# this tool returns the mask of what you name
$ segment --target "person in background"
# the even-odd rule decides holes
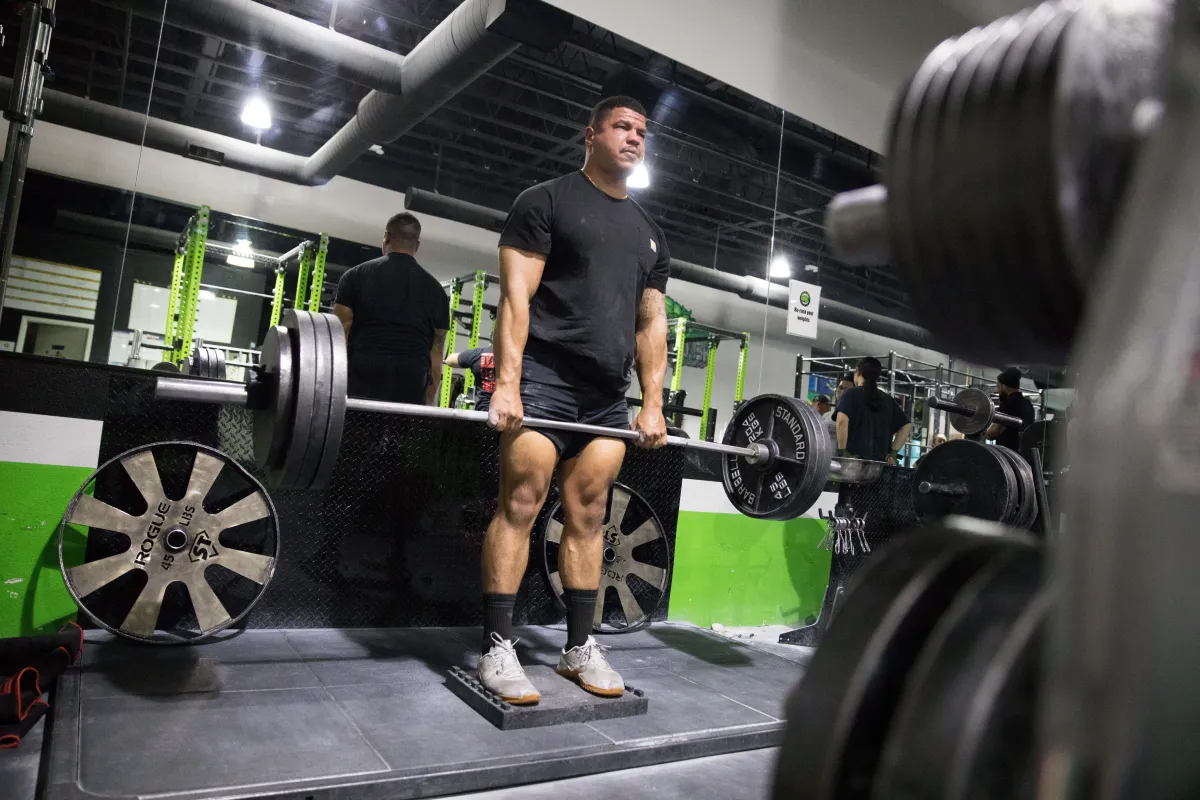
[[[947,437],[944,433],[939,433],[934,436],[933,442],[930,449],[934,448],[940,445],[945,443],[947,441]]]
[[[846,390],[853,388],[855,384],[853,373],[845,373],[839,380],[834,392],[833,401],[833,406],[836,407],[840,402],[841,397]],[[832,420],[832,413],[830,417]]]
[[[496,373],[493,348],[489,347],[473,348],[452,354],[444,360],[447,366],[468,369],[472,372],[476,391],[475,410],[488,410],[491,395],[495,388]]]
[[[440,376],[445,337],[449,327],[449,300],[444,289],[414,258],[420,243],[421,225],[411,213],[400,213],[387,220],[382,245],[383,256],[346,270],[339,282],[332,310],[342,322],[347,337],[348,369],[348,395],[393,402],[434,404]]]
[[[813,407],[822,417],[827,419],[831,418],[833,408],[829,396],[822,394],[818,394],[812,399],[811,404]]]
[[[913,426],[897,401],[877,386],[882,370],[882,363],[874,357],[866,357],[859,361],[853,380],[855,385],[843,392],[835,412],[837,448],[841,455],[896,464],[898,454],[908,441]]]
[[[1034,422],[1035,414],[1033,403],[1020,391],[1021,371],[1015,367],[1010,367],[997,375],[997,387],[1000,397],[1000,401],[997,406],[997,412],[1019,417],[1023,424],[1019,427],[1011,427],[995,422],[990,425],[985,435],[988,440],[994,440],[997,444],[1019,452],[1020,436],[1023,430]]]

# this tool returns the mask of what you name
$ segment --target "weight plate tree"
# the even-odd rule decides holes
[[[170,441],[134,448],[107,461],[85,481],[71,499],[58,530],[59,563],[68,589],[82,610],[98,625],[116,635],[156,644],[187,643],[203,639],[242,620],[266,589],[273,575],[279,546],[279,531],[275,508],[262,485],[245,469],[215,449],[192,442]],[[67,567],[65,551],[82,546],[79,526],[86,526],[88,561]]]
[[[657,515],[640,494],[617,482],[613,487],[603,527],[604,547],[600,581],[593,631],[605,634],[633,632],[646,626],[666,595],[672,562],[671,553],[665,531]],[[562,503],[556,500],[547,515],[540,536],[544,575],[551,590],[562,605],[563,588],[557,562],[563,529]]]
[[[907,677],[940,620],[971,580],[1000,554],[1037,547],[1032,539],[993,524],[956,517],[936,527],[913,532],[881,549],[855,576],[840,610],[816,651],[802,679],[787,703],[786,716],[789,721],[779,761],[774,793],[776,800],[799,797],[827,800],[868,796]]]

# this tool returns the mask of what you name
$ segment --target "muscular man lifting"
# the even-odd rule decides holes
[[[557,464],[565,521],[558,563],[568,612],[568,635],[557,670],[595,694],[619,697],[625,685],[590,635],[602,562],[602,529],[608,495],[624,458],[625,443],[619,439],[523,428],[523,415],[619,428],[630,426],[625,396],[635,366],[645,403],[632,426],[642,433],[641,447],[661,447],[666,441],[666,424],[661,410],[667,334],[664,294],[669,272],[669,255],[663,232],[627,193],[626,179],[643,160],[646,125],[645,109],[631,97],[610,97],[596,105],[585,131],[586,160],[582,170],[528,189],[516,199],[500,238],[501,299],[493,339],[497,379],[490,407],[490,424],[501,432],[499,504],[485,537],[482,560],[485,627],[478,677],[488,689],[511,703],[536,703],[541,696],[524,674],[511,641],[513,605],[527,563],[531,529],[546,497]]]

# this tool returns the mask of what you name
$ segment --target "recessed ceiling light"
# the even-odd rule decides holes
[[[272,117],[270,109],[265,99],[256,95],[248,99],[241,113],[241,121],[248,126],[257,130],[269,130],[272,126]]]
[[[784,256],[780,255],[775,257],[771,263],[769,273],[770,277],[775,278],[783,278],[791,276],[791,268],[789,260]]]

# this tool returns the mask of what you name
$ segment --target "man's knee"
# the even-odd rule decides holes
[[[598,535],[606,517],[609,486],[602,485],[594,487],[582,487],[574,491],[565,490],[563,498],[564,515],[567,528],[585,535],[590,534]]]
[[[516,483],[506,491],[502,490],[499,500],[499,511],[511,526],[521,529],[531,529],[545,500],[548,489],[548,481],[525,480]]]

